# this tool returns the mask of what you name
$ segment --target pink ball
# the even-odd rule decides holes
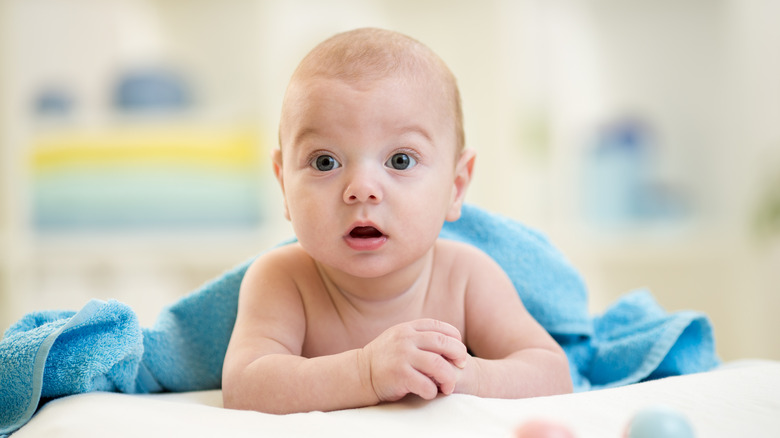
[[[544,420],[531,420],[516,428],[514,436],[516,438],[575,438],[574,434],[566,427],[560,424]]]

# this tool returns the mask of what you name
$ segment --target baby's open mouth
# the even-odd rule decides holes
[[[388,239],[388,236],[384,234],[381,230],[369,224],[365,224],[358,226],[354,226],[345,237],[346,244],[352,249],[361,253],[377,251],[384,246]]]
[[[370,226],[359,226],[352,229],[349,234],[351,238],[362,238],[360,239],[377,238],[384,236],[379,230],[374,227]]]

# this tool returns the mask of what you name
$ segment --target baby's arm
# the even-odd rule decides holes
[[[474,250],[474,256],[467,264],[470,277],[466,294],[466,343],[475,356],[468,361],[454,392],[469,393],[485,397],[508,398],[521,398],[572,392],[572,386],[567,357],[561,348],[547,332],[526,310],[509,278],[495,262],[485,254]]]
[[[455,364],[463,365],[469,356],[457,330],[448,324],[432,320],[417,320],[391,327],[363,348],[308,359],[301,356],[306,327],[304,306],[294,278],[288,270],[292,260],[280,260],[271,253],[258,259],[249,269],[242,284],[237,319],[223,367],[223,395],[225,407],[275,413],[302,412],[316,410],[331,410],[372,405],[382,401],[397,400],[411,392],[427,399],[435,397],[439,390],[448,393],[453,392],[459,373]]]

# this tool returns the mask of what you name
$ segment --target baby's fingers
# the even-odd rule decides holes
[[[420,338],[418,342],[418,348],[422,350],[438,354],[446,359],[454,365],[460,368],[464,367],[469,355],[466,346],[457,339],[438,332],[426,332]]]
[[[411,322],[414,329],[420,332],[436,332],[453,338],[459,341],[462,341],[461,333],[457,328],[445,322],[434,319],[427,318],[425,319],[421,319]]]
[[[410,377],[409,376],[407,389],[408,393],[415,394],[426,400],[432,400],[437,396],[440,390],[440,386],[437,380],[431,377],[426,373],[416,368]]]
[[[439,354],[428,352],[424,352],[424,354],[418,355],[411,364],[421,376],[423,376],[430,382],[434,382],[435,393],[427,395],[419,392],[413,391],[422,397],[428,399],[432,398],[440,391],[444,394],[451,394],[454,390],[457,380],[457,376],[458,370],[447,360]],[[422,387],[428,391],[428,385]]]

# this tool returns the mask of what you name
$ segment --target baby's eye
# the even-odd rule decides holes
[[[329,155],[320,155],[315,158],[311,165],[319,171],[327,172],[337,168],[341,166],[339,162],[336,159]]]
[[[417,164],[417,161],[412,157],[405,153],[396,153],[384,164],[391,168],[398,170],[404,170],[412,167]]]

